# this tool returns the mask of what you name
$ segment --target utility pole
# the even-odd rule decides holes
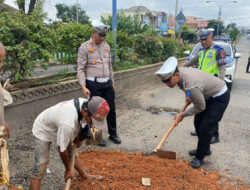
[[[115,65],[116,61],[116,49],[117,33],[117,4],[116,0],[113,0],[113,4],[112,17],[112,34],[114,42],[113,55],[113,62]]]
[[[175,14],[174,20],[175,26],[175,32],[176,34],[176,30],[177,22],[175,20],[176,17],[178,13],[178,0],[176,0]],[[174,35],[174,40],[175,38],[175,33]]]
[[[76,10],[77,8],[76,13],[76,20],[78,23],[79,16],[79,12],[78,14],[79,8],[78,0],[76,0]]]
[[[217,32],[216,37],[218,37],[219,33],[220,26],[221,16],[221,5],[219,5],[219,12],[218,19],[217,28]]]
[[[212,2],[216,3],[219,7],[219,11],[218,18],[217,28],[216,37],[218,37],[220,27],[220,23],[222,14],[222,9],[221,11],[222,7],[222,4],[217,1],[213,0],[207,0],[206,3],[211,3]],[[228,3],[235,3],[235,4],[239,2],[236,0],[230,0],[226,1],[223,5],[223,7]]]

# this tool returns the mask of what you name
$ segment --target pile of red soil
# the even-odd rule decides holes
[[[156,156],[143,156],[142,153],[135,153],[129,154],[119,151],[108,151],[100,150],[95,151],[87,150],[79,154],[82,164],[90,170],[92,175],[93,174],[103,175],[104,179],[103,181],[92,180],[84,181],[79,178],[73,182],[71,189],[74,190],[87,190],[85,189],[94,190],[124,190],[128,189],[135,190],[139,189],[170,190],[217,190],[221,189],[234,190],[245,190],[250,189],[240,181],[234,182],[224,177],[217,173],[207,172],[202,169],[194,169],[189,166],[187,161],[162,159]],[[142,186],[142,177],[150,178],[151,182],[151,187]]]

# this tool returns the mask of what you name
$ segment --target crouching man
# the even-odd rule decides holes
[[[32,131],[34,136],[36,137],[35,162],[30,183],[30,190],[40,190],[41,181],[45,174],[47,166],[49,162],[49,152],[51,143],[56,142],[60,156],[66,170],[64,175],[65,181],[69,178],[73,178],[73,172],[70,168],[70,159],[73,148],[73,143],[80,147],[84,139],[90,137],[91,133],[89,127],[92,123],[97,128],[101,129],[106,127],[106,117],[108,114],[110,109],[108,103],[102,98],[98,96],[94,96],[89,100],[80,98],[62,102],[55,105],[45,110],[39,114],[34,123]],[[76,156],[74,168],[75,168],[83,179],[97,178],[97,179],[102,177],[89,175],[81,164],[78,156]]]
[[[210,147],[210,142],[213,134],[220,121],[221,120],[230,100],[230,95],[226,85],[222,80],[209,74],[199,70],[193,68],[177,67],[177,59],[174,57],[170,57],[156,73],[166,85],[171,88],[175,87],[177,85],[185,92],[186,96],[186,102],[190,102],[194,105],[189,109],[176,115],[175,120],[175,125],[182,121],[184,117],[195,115],[194,122],[198,137],[197,149],[189,151],[189,155],[196,157],[190,162],[190,166],[194,168],[200,168],[204,163],[204,158],[211,154]]]

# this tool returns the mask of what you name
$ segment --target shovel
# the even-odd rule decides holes
[[[176,125],[175,126],[175,122],[174,122],[169,129],[168,129],[158,145],[157,146],[153,152],[153,154],[155,154],[161,158],[172,159],[176,159],[176,153],[172,151],[168,151],[160,150],[160,149],[165,141],[166,139],[172,131]],[[188,106],[190,104],[188,103],[187,102],[181,111],[182,112],[184,112]]]
[[[76,148],[76,144],[74,144],[72,151],[71,163],[70,167],[72,171],[74,168],[75,162]],[[69,190],[70,189],[71,181],[73,179],[69,178],[68,178],[66,182],[66,185],[64,190]]]

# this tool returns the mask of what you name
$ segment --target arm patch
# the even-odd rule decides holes
[[[218,65],[223,65],[227,63],[226,60],[226,53],[224,49],[223,48],[219,48],[216,53],[216,59],[218,63]]]

